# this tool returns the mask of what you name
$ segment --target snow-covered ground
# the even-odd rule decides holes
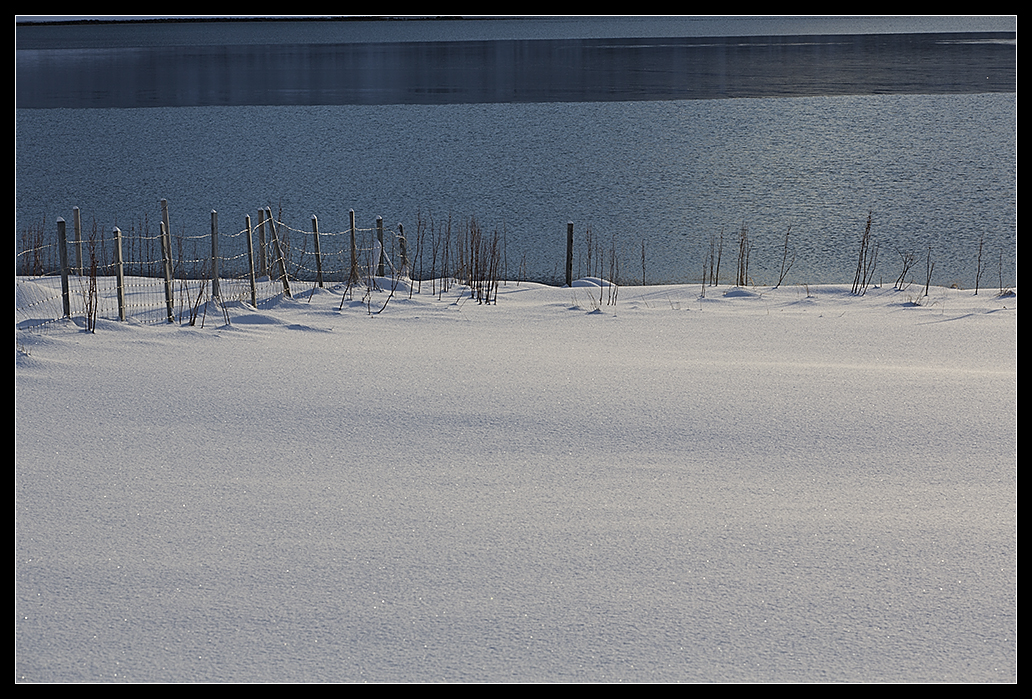
[[[608,290],[584,281],[572,289],[508,282],[495,305],[477,305],[454,289],[440,298],[399,288],[380,314],[387,292],[347,300],[330,288],[250,307],[236,302],[207,313],[204,327],[100,320],[93,335],[67,319],[33,332],[15,331],[16,681],[664,682],[873,681],[1015,682],[1016,673],[1016,295],[937,288],[870,288],[862,298],[843,286],[735,289],[694,286],[621,287],[614,306]]]

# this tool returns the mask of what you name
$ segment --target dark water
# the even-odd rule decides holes
[[[282,207],[300,228],[316,213],[322,230],[347,228],[347,210],[355,208],[361,227],[378,215],[411,228],[417,213],[477,217],[486,228],[504,228],[514,257],[526,254],[529,276],[552,281],[565,241],[566,221],[622,241],[627,268],[644,241],[650,252],[650,281],[693,280],[714,234],[748,225],[757,250],[753,267],[761,283],[774,273],[785,232],[790,226],[800,254],[792,278],[810,283],[851,281],[856,244],[870,210],[890,279],[897,251],[935,251],[938,282],[971,285],[981,236],[1014,282],[1016,235],[1016,40],[1014,31],[963,31],[918,20],[873,32],[841,22],[636,19],[605,21],[215,23],[18,28],[16,153],[18,225],[65,216],[77,205],[104,228],[157,214],[157,200],[167,198],[187,231],[205,231],[212,208],[232,222],[265,206]]]
[[[17,99],[19,108],[118,108],[203,106],[504,103],[747,98],[873,94],[939,94],[1013,92],[1016,84],[1015,35],[1011,32],[973,33],[954,33],[697,37],[518,39],[332,43],[250,43],[203,45],[123,45],[113,36],[112,45],[57,48],[31,34],[17,53]]]

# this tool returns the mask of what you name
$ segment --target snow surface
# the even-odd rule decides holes
[[[440,297],[398,289],[380,314],[386,291],[342,300],[340,290],[315,290],[252,307],[235,302],[206,314],[204,327],[99,320],[94,335],[68,320],[16,333],[15,681],[588,682],[1015,682],[1016,673],[1016,297],[985,290],[870,288],[862,298],[843,286],[737,289],[694,286],[620,287],[616,306],[593,280],[570,288],[508,282],[495,305],[479,305],[454,288]]]

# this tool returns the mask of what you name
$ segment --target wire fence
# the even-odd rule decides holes
[[[312,215],[309,227],[289,226],[268,208],[260,209],[255,219],[245,215],[243,228],[228,234],[219,232],[217,212],[212,211],[210,232],[190,235],[169,233],[167,205],[163,200],[163,217],[157,235],[143,226],[101,234],[95,224],[84,230],[79,209],[73,209],[72,225],[59,218],[51,231],[45,224],[22,231],[16,254],[16,326],[22,330],[40,327],[65,317],[99,318],[159,323],[183,321],[209,301],[240,300],[257,306],[281,294],[292,296],[319,286],[374,284],[377,277],[408,275],[409,265],[403,227],[385,228],[380,217],[374,227],[358,228],[351,210],[351,225],[347,231],[319,232],[317,218]]]
[[[258,306],[280,295],[297,296],[318,287],[375,288],[383,277],[431,278],[431,292],[445,291],[453,279],[468,285],[477,302],[495,302],[502,257],[498,234],[484,235],[473,218],[452,230],[451,222],[440,229],[418,218],[411,246],[402,226],[385,227],[380,216],[372,227],[358,228],[352,209],[348,230],[321,232],[314,214],[306,228],[288,225],[268,207],[258,210],[257,218],[244,217],[244,228],[227,234],[219,231],[218,213],[212,210],[210,232],[171,234],[167,202],[162,199],[162,218],[156,235],[147,224],[102,234],[94,223],[85,231],[79,209],[74,208],[71,227],[60,217],[51,230],[44,224],[22,230],[16,254],[16,328],[24,330],[43,329],[61,318],[83,318],[88,325],[97,318],[151,323],[194,322],[209,302],[239,301]]]

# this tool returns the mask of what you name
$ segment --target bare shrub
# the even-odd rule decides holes
[[[870,211],[862,238],[859,250],[856,274],[852,288],[852,293],[863,295],[873,278],[878,256],[878,244],[871,249],[872,236],[871,231],[872,215]]]
[[[793,248],[791,261],[788,261],[789,242],[789,238],[791,230],[791,225],[786,232],[783,253],[783,257],[778,281],[774,288],[780,287],[788,273],[794,264],[796,258],[796,254]]]
[[[912,268],[915,261],[915,256],[913,252],[904,252],[897,249],[897,253],[900,255],[902,263],[902,268],[894,286],[898,290],[905,288],[906,282],[906,277]]]
[[[742,287],[748,285],[748,274],[749,262],[752,246],[749,240],[747,228],[743,222],[740,230],[739,237],[739,245],[738,268],[736,280],[736,286]]]
[[[97,279],[98,271],[97,248],[97,227],[95,222],[87,241],[88,265],[88,274],[80,278],[80,282],[84,305],[85,331],[93,333],[95,330],[98,311],[98,298]]]

